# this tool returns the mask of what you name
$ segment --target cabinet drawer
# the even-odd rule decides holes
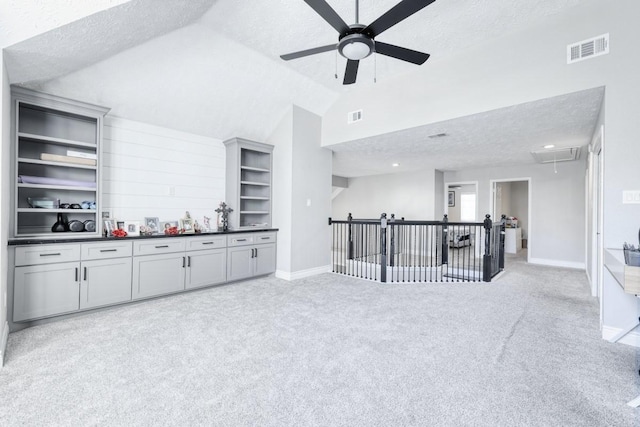
[[[253,233],[247,233],[245,234],[234,234],[228,236],[228,247],[232,247],[250,245],[254,244],[255,242]]]
[[[185,238],[170,238],[168,239],[152,239],[134,242],[133,249],[133,255],[150,255],[167,253],[184,252],[185,248]]]
[[[120,242],[113,242],[105,243],[101,242],[91,243],[81,243],[81,260],[94,260],[114,258],[127,257],[132,255],[132,241],[122,241]]]
[[[275,232],[266,232],[264,233],[255,233],[254,239],[254,243],[256,244],[271,243],[275,243],[276,241],[276,237],[277,233]]]
[[[15,250],[15,266],[59,263],[61,262],[80,261],[80,244],[74,243],[72,244],[61,244],[29,246],[18,246]]]
[[[186,244],[186,251],[195,250],[217,249],[226,247],[226,236],[201,236],[203,237],[188,238]]]

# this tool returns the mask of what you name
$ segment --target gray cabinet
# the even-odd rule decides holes
[[[91,231],[63,233],[75,237],[98,236],[101,230],[98,212],[100,208],[100,147],[103,117],[109,109],[15,87],[12,91],[13,104],[12,155],[14,159],[12,174],[14,181],[12,200],[12,235],[17,238],[28,237],[53,238],[61,235],[51,231],[60,214],[68,221],[76,220],[87,225]],[[63,207],[75,204],[82,206],[86,202],[83,209],[66,209]]]
[[[266,232],[262,233],[245,233],[229,235],[227,254],[227,280],[231,281],[244,279],[250,277],[269,274],[274,272],[276,268],[276,232]]]
[[[231,229],[264,228],[271,228],[272,164],[272,156],[273,146],[239,138],[234,138],[224,142],[226,149],[226,202],[233,210],[229,217],[229,225]]]
[[[96,243],[20,246],[15,248],[15,259],[13,299],[13,320],[17,322],[63,314],[71,312],[124,302],[131,300],[131,242],[101,242]]]
[[[131,257],[123,258],[106,259],[87,261],[82,261],[82,279],[80,283],[80,309],[87,309],[124,302],[131,300],[131,286],[132,264]]]
[[[226,249],[213,249],[209,250],[204,250],[187,252],[187,258],[186,281],[185,288],[190,289],[222,283],[226,281]]]
[[[133,261],[132,299],[146,298],[180,291],[185,289],[185,278],[186,258],[184,253],[185,249],[185,241],[181,238],[168,238],[164,239],[153,239],[134,242],[133,252],[134,256]]]
[[[79,262],[70,262],[15,267],[14,274],[13,320],[16,322],[62,314],[79,310]]]

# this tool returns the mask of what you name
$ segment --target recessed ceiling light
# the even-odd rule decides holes
[[[398,167],[401,165],[398,163],[394,163],[393,162],[392,167]]]
[[[554,148],[556,146],[553,144],[549,144],[544,146],[543,147],[543,148],[548,149]]]

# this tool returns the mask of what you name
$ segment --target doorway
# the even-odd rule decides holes
[[[490,216],[495,221],[499,221],[503,214],[508,218],[508,228],[505,235],[505,252],[510,253],[517,253],[526,249],[526,258],[528,263],[532,252],[532,248],[535,243],[534,235],[532,229],[531,192],[531,178],[512,178],[512,179],[490,180],[491,190],[491,209]]]
[[[481,220],[478,217],[478,208],[477,181],[470,181],[466,182],[459,182],[445,183],[445,211],[449,222],[477,222]]]

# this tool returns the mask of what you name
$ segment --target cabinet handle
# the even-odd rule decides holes
[[[49,253],[45,254],[42,254],[38,255],[41,257],[50,256],[59,256],[62,254],[60,253]]]
[[[183,259],[182,267],[184,268],[185,266],[185,257],[182,257]]]
[[[75,280],[77,283],[78,279],[78,271],[79,273],[77,266],[75,269]]]
[[[187,266],[190,267],[191,265],[191,258],[189,255],[187,258]]]
[[[155,248],[167,248],[170,246],[168,245],[157,245],[159,246],[155,246]]]
[[[202,245],[209,245],[214,244],[214,242],[202,242]]]
[[[101,253],[108,252],[117,252],[117,249],[101,249],[100,251]]]
[[[247,240],[248,239],[236,239],[237,242],[243,242]]]
[[[87,279],[87,267],[84,267],[83,276],[85,277],[82,279],[86,281]]]
[[[258,256],[258,248],[253,249],[255,250],[255,258],[259,257]]]
[[[262,240],[268,240],[271,238],[269,237],[261,237]]]

